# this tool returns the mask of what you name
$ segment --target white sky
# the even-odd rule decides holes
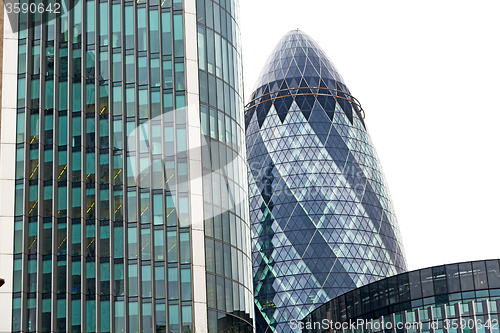
[[[500,1],[432,1],[290,0],[241,0],[241,22],[244,62],[245,98],[249,98],[258,75],[271,51],[286,32],[298,28],[311,36],[324,49],[340,72],[351,92],[361,103],[366,113],[366,123],[382,163],[389,185],[403,237],[409,270],[453,262],[494,258],[500,258],[500,168],[500,100]]]

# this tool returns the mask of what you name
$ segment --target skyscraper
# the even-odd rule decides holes
[[[28,1],[20,3],[19,24],[11,27],[6,15],[4,30],[0,163],[1,220],[0,243],[0,272],[7,282],[0,291],[0,331],[79,332],[252,332],[253,306],[245,157],[240,49],[237,0],[176,0],[70,1],[69,11],[57,16],[46,8],[22,11]]]
[[[245,117],[249,171],[250,220],[252,225],[253,270],[256,311],[256,328],[258,332],[287,332],[291,330],[287,322],[293,319],[301,319],[317,306],[354,288],[406,270],[406,264],[398,225],[381,167],[364,122],[364,112],[359,103],[350,93],[338,71],[320,47],[306,34],[298,30],[289,32],[280,41],[267,61],[247,106]]]

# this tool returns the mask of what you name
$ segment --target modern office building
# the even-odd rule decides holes
[[[243,100],[237,0],[82,0],[73,2],[71,10],[56,17],[54,12],[22,11],[13,30],[7,15],[4,21],[0,164],[0,273],[6,282],[0,291],[0,332],[250,332],[254,329],[249,226],[243,119]]]
[[[292,319],[301,319],[317,306],[345,292],[385,277],[406,271],[406,266],[399,228],[381,167],[364,122],[364,112],[355,98],[351,94],[339,73],[322,49],[306,34],[298,30],[289,32],[280,41],[267,61],[245,111],[245,119],[249,173],[250,220],[252,227],[253,272],[257,332],[287,332],[291,330],[287,322]]]
[[[351,291],[326,303],[307,316],[299,325],[303,328],[302,332],[312,333],[335,332],[375,332],[399,333],[478,332],[487,333],[499,332],[500,296],[500,269],[498,260],[486,260],[437,266],[404,273],[381,280]]]

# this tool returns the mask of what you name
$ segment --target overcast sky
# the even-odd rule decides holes
[[[240,0],[244,62],[245,98],[249,98],[259,73],[271,51],[285,33],[298,28],[310,35],[324,49],[340,72],[351,92],[361,103],[366,114],[365,120],[386,175],[402,233],[409,269],[469,260],[500,258],[500,129],[500,1],[425,1],[295,0]]]

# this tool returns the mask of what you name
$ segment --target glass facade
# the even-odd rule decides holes
[[[250,218],[252,228],[253,273],[256,314],[256,327],[258,332],[288,332],[292,330],[287,322],[292,319],[301,319],[317,306],[354,288],[406,270],[403,246],[396,218],[382,170],[364,122],[364,112],[357,101],[350,93],[338,71],[318,45],[307,35],[299,31],[291,31],[278,43],[262,72],[245,114],[249,179]]]
[[[486,260],[438,266],[412,271],[387,278],[351,291],[326,303],[308,315],[302,322],[303,332],[312,333],[342,331],[346,333],[365,332],[424,333],[429,332],[438,333],[472,333],[490,333],[499,332],[500,296],[500,268],[498,260]],[[351,323],[360,320],[360,323],[372,322],[371,326],[362,324],[354,329],[335,329],[335,322],[339,328],[341,323]],[[326,319],[330,327],[320,327],[320,323]]]
[[[227,0],[197,0],[197,25],[199,93],[202,141],[203,192],[207,290],[208,332],[252,332],[254,317],[251,270],[250,227],[248,220],[248,205],[243,118],[243,88],[241,70],[240,32],[238,22],[238,2]]]
[[[17,100],[15,161],[10,161],[10,168],[15,168],[12,321],[12,332],[251,332],[253,325],[253,311],[245,157],[240,52],[237,10],[237,0],[133,0],[111,1],[76,0],[73,9],[57,18],[51,17],[52,13],[20,13],[17,40]],[[196,160],[195,137],[203,141],[203,163]],[[194,61],[199,82],[186,74]],[[197,215],[201,219],[202,238],[197,238]],[[198,191],[206,204],[199,208],[195,199]],[[188,55],[193,53],[200,58],[193,61]],[[203,281],[201,293],[196,281]]]

